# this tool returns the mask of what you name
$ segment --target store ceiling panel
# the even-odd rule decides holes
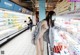
[[[32,11],[33,10],[32,3],[30,0],[10,0],[13,2],[19,5]]]
[[[33,11],[35,8],[37,12],[39,9],[39,0],[10,0],[13,2],[23,7]],[[56,4],[64,0],[46,0],[45,7],[46,7],[46,11],[48,11],[53,10],[56,6]]]
[[[46,0],[45,7],[46,7],[46,11],[48,11],[53,10],[56,6],[56,4],[62,2],[64,0]],[[35,6],[37,11],[39,11],[39,1],[37,1],[39,0],[35,1]]]

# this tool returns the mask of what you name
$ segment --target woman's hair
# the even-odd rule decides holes
[[[50,28],[50,24],[51,24],[51,27],[54,26],[54,22],[52,21],[52,16],[57,14],[54,11],[49,11],[47,16],[46,16],[45,20],[47,21],[47,23]],[[49,23],[51,23],[49,24]]]
[[[32,21],[31,17],[28,17],[30,21]]]
[[[31,17],[27,17],[30,19],[31,19]]]
[[[31,17],[27,17],[29,18],[29,22],[32,23],[34,22],[32,20]]]

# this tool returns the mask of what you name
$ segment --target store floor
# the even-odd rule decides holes
[[[2,47],[0,50],[0,51],[4,51],[4,54],[2,55],[36,55],[36,51],[35,47],[31,42],[32,36],[32,32],[29,30],[26,31],[13,39]]]

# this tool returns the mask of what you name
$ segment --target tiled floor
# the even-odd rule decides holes
[[[36,51],[34,50],[36,50],[34,45],[31,43],[32,33],[30,30],[28,30],[26,31],[15,38],[8,43],[0,49],[2,51],[4,51],[4,55],[36,55]]]

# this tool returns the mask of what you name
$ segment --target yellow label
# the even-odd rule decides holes
[[[8,13],[4,13],[3,17],[6,18],[8,18]]]
[[[13,18],[19,18],[17,16],[13,16]]]

